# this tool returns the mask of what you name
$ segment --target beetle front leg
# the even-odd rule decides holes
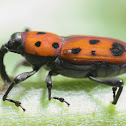
[[[34,69],[34,70],[30,72],[26,72],[21,74],[16,77],[15,78],[5,93],[3,97],[3,101],[7,100],[8,101],[14,103],[18,108],[20,106],[25,112],[25,109],[21,106],[21,102],[20,101],[16,101],[11,99],[7,99],[7,96],[14,86],[14,85],[19,83],[25,80],[34,74],[38,71],[38,69]]]
[[[91,76],[89,76],[89,79],[94,81],[97,82],[110,86],[112,86],[113,94],[113,100],[112,104],[116,104],[120,96],[123,89],[123,86],[124,84],[122,80],[117,78],[113,78],[103,79],[98,79]],[[119,88],[117,92],[117,86]]]
[[[64,100],[64,98],[55,97],[51,97],[51,90],[53,85],[51,77],[52,73],[51,71],[50,71],[46,78],[46,80],[48,91],[48,96],[49,100],[54,99],[61,101],[59,102],[65,102],[69,107],[70,104]]]

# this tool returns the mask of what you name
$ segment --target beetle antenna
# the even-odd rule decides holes
[[[24,31],[25,32],[31,31],[30,28],[26,27]]]

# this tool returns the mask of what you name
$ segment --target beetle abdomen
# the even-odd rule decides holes
[[[71,36],[65,41],[62,47],[60,56],[61,58],[74,63],[79,64],[94,62],[100,62],[117,63],[125,63],[126,61],[126,43],[123,42],[119,40],[115,39],[107,38],[103,37],[85,36]]]

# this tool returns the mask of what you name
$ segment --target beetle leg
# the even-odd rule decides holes
[[[14,86],[14,85],[19,83],[25,80],[36,73],[39,69],[34,69],[33,71],[29,72],[27,72],[20,74],[17,76],[15,78],[5,93],[3,97],[3,101],[7,100],[8,101],[14,103],[18,108],[20,106],[25,112],[25,109],[21,106],[21,102],[20,101],[16,101],[11,99],[7,99],[7,96]]]
[[[55,97],[51,97],[51,90],[53,85],[51,77],[52,75],[52,71],[50,71],[46,78],[46,80],[48,91],[48,97],[50,101],[51,99],[52,98],[58,100],[61,102],[65,102],[69,107],[70,104],[64,100],[64,98]]]
[[[117,87],[112,87],[113,95],[113,99],[115,99],[115,95],[116,93]]]
[[[48,97],[50,101],[51,99],[51,89],[53,85],[51,77],[51,71],[50,71],[46,78],[46,80],[48,91]]]
[[[106,84],[104,85],[112,86],[113,94],[113,100],[112,104],[116,104],[120,96],[123,89],[123,86],[124,84],[122,80],[117,78],[112,78],[102,79],[98,79],[94,77],[90,76],[89,75],[89,79],[99,83]],[[116,94],[117,86],[119,88]]]
[[[61,102],[65,102],[69,107],[70,104],[64,100],[64,98],[53,97],[53,99],[59,100]]]

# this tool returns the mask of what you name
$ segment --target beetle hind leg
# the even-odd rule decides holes
[[[114,100],[116,95],[117,87],[112,87],[113,95],[113,100]]]
[[[113,96],[113,100],[112,104],[116,104],[120,96],[123,89],[123,86],[120,86],[115,96],[114,98]]]
[[[96,78],[92,76],[89,76],[90,81],[91,80],[105,85],[112,86],[113,95],[113,99],[112,104],[116,104],[120,96],[123,89],[123,86],[124,84],[122,80],[117,78],[113,78],[101,79]],[[118,91],[117,89],[118,87]]]
[[[66,101],[64,99],[64,98],[55,97],[51,97],[51,90],[53,85],[51,77],[52,73],[52,71],[50,71],[46,78],[46,80],[48,91],[48,98],[49,100],[54,99],[55,99],[61,102],[65,102],[69,107],[70,104]]]

